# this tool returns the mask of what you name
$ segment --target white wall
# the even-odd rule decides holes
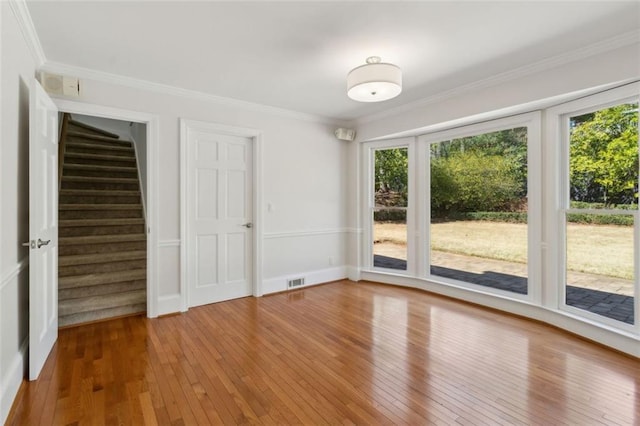
[[[179,297],[180,229],[179,119],[184,118],[259,130],[262,135],[263,168],[262,185],[263,191],[264,257],[263,274],[266,292],[286,290],[286,278],[304,276],[309,284],[346,277],[346,225],[347,221],[346,192],[348,160],[346,143],[336,140],[332,132],[338,124],[254,106],[249,108],[135,88],[83,78],[83,93],[80,102],[151,114],[158,119],[158,189],[157,212],[159,297],[166,302]],[[7,2],[0,2],[2,9],[2,90],[1,196],[0,220],[2,224],[0,242],[2,282],[0,289],[0,376],[2,404],[0,420],[4,420],[23,377],[28,321],[28,252],[18,245],[28,238],[28,105],[29,82],[35,74],[35,62]],[[177,305],[173,303],[160,303],[160,314],[174,310]]]
[[[148,185],[147,184],[148,177],[147,170],[147,141],[146,124],[138,123],[132,123],[130,127],[130,137],[134,144],[135,148],[139,174],[141,185],[141,189],[145,211],[146,216],[147,192]]]
[[[500,110],[514,110],[519,106],[530,104],[532,109],[539,109],[535,102],[616,82],[640,77],[640,41],[636,43],[529,74],[524,74],[518,78],[505,77],[503,82],[492,85],[478,85],[477,89],[462,90],[440,99],[435,98],[429,102],[409,108],[405,106],[392,111],[361,118],[357,123],[357,137],[359,142],[420,128],[428,130],[430,126]]]
[[[0,322],[0,423],[4,422],[23,377],[26,359],[25,354],[28,329],[28,249],[19,245],[28,239],[28,170],[29,88],[35,73],[35,64],[8,2],[0,2],[1,38],[0,145]]]
[[[130,136],[130,127],[129,122],[121,120],[116,120],[77,114],[71,114],[73,120],[116,134],[122,139],[129,138]]]
[[[285,290],[287,275],[321,277],[307,280],[314,283],[321,279],[337,279],[346,277],[346,222],[347,144],[337,140],[333,134],[336,124],[299,117],[298,114],[274,113],[269,109],[247,108],[162,93],[89,79],[83,79],[83,93],[79,101],[110,107],[143,112],[158,117],[159,130],[158,151],[158,197],[159,295],[164,301],[159,309],[163,314],[163,306],[175,306],[167,301],[179,296],[179,262],[180,228],[179,119],[183,118],[259,130],[262,135],[263,168],[262,184],[264,205],[259,207],[263,211],[264,235],[264,260],[263,275],[268,292]]]

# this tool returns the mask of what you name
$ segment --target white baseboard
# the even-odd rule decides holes
[[[361,280],[361,272],[359,268],[355,266],[350,265],[348,266],[347,267],[347,278],[352,281],[356,282]]]
[[[172,313],[181,312],[182,310],[182,305],[181,298],[180,294],[173,294],[175,295],[161,296],[158,298],[157,311],[157,315],[164,315]]]
[[[262,287],[263,293],[264,295],[288,290],[287,284],[290,279],[304,278],[305,284],[299,287],[294,287],[297,289],[347,278],[348,274],[348,266],[339,266],[320,270],[303,272],[276,277],[263,280]]]
[[[8,367],[4,376],[0,378],[0,424],[4,424],[23,380],[25,376],[26,367],[25,363],[27,358],[28,339],[25,339],[20,346],[19,352],[14,355],[13,359]]]

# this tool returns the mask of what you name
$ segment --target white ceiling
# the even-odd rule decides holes
[[[408,103],[602,41],[640,29],[640,2],[597,1],[407,2],[268,2],[165,2],[27,1],[28,7],[48,62],[61,63],[241,100],[339,119],[352,119]],[[404,91],[397,99],[374,104],[357,103],[346,97],[346,76],[349,70],[364,63],[366,57],[374,55],[399,66],[403,69]]]

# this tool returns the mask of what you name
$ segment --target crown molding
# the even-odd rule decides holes
[[[412,110],[477,90],[493,87],[507,82],[551,69],[580,60],[640,42],[640,30],[635,30],[562,54],[554,56],[480,80],[448,90],[444,91],[422,99],[404,104],[381,112],[363,116],[354,120],[355,124],[360,125],[374,121],[402,114]]]
[[[9,0],[8,3],[17,21],[23,35],[23,37],[36,64],[36,68],[41,67],[46,62],[46,58],[31,17],[25,0]]]
[[[270,114],[287,118],[320,123],[335,126],[346,126],[348,122],[337,118],[314,115],[272,106],[229,98],[177,87],[91,69],[47,61],[25,0],[8,0],[11,9],[17,20],[25,41],[36,64],[36,68],[49,72],[68,75],[149,91],[177,96],[221,105]]]
[[[197,91],[116,74],[100,71],[92,69],[48,61],[42,65],[40,70],[52,73],[68,75],[84,79],[97,81],[110,84],[186,98],[197,101],[212,103],[218,105],[254,111],[288,118],[337,126],[345,126],[348,122],[335,118],[315,115],[257,103],[219,96]]]
[[[400,114],[476,90],[492,87],[510,81],[623,47],[640,42],[640,29],[632,31],[562,54],[548,58],[480,80],[448,90],[380,112],[348,120],[305,113],[278,107],[230,98],[164,84],[82,67],[47,61],[32,20],[25,0],[7,0],[17,20],[23,36],[36,63],[36,67],[44,71],[78,77],[157,93],[161,93],[219,105],[264,113],[294,119],[342,127],[353,127]]]

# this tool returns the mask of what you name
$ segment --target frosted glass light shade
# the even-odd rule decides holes
[[[399,67],[388,63],[368,63],[350,71],[347,77],[347,95],[352,99],[361,102],[375,102],[387,100],[398,96],[402,90],[402,73]]]

